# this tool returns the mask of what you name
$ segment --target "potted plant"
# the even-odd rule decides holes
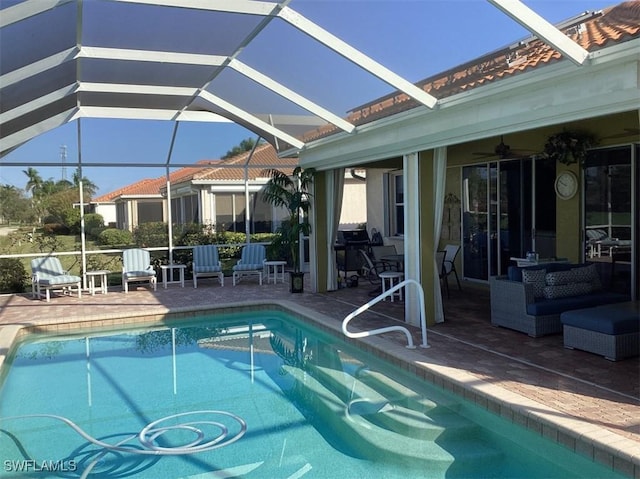
[[[564,131],[549,136],[544,147],[544,153],[547,157],[564,164],[569,165],[576,162],[581,163],[586,157],[588,149],[597,145],[597,139],[592,133],[585,131],[578,131],[562,130]]]
[[[273,206],[285,208],[289,215],[284,219],[276,231],[276,237],[272,244],[273,248],[286,248],[289,252],[293,268],[290,279],[291,293],[303,292],[303,282],[304,274],[300,269],[300,236],[310,234],[311,230],[308,214],[311,207],[311,195],[310,190],[315,172],[313,168],[304,169],[296,166],[291,176],[277,169],[265,170],[270,179],[263,190],[263,200]]]

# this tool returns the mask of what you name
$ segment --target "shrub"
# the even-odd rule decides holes
[[[85,231],[87,235],[93,238],[98,238],[101,232],[105,229],[103,216],[99,214],[92,213],[84,215],[85,227]]]
[[[141,224],[134,230],[133,236],[135,244],[141,247],[162,247],[168,245],[168,225],[162,222],[150,222]]]
[[[112,246],[127,245],[133,243],[133,236],[131,232],[127,230],[123,230],[112,228],[107,228],[102,231],[98,236],[97,240],[98,244],[105,246]]]
[[[47,223],[43,225],[42,231],[46,235],[66,235],[70,234],[70,230],[66,225],[59,223]]]
[[[80,210],[77,208],[70,207],[60,212],[60,215],[64,224],[69,230],[70,233],[75,234],[80,234]]]
[[[25,291],[25,286],[29,280],[29,276],[26,271],[24,266],[20,260],[16,258],[6,258],[4,259],[0,259],[0,292],[7,293],[21,293]]]

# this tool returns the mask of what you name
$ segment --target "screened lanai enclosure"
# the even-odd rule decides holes
[[[167,204],[171,204],[171,175],[176,169],[194,167],[200,160],[219,158],[221,148],[228,149],[232,128],[240,128],[248,136],[269,142],[287,167],[292,157],[319,171],[314,209],[322,221],[312,218],[320,241],[311,241],[311,265],[322,273],[313,277],[315,290],[335,287],[335,262],[330,258],[336,235],[345,168],[382,161],[397,161],[404,198],[397,205],[402,217],[394,218],[397,236],[403,236],[407,279],[424,280],[425,271],[437,268],[421,257],[432,256],[444,208],[447,147],[494,137],[504,131],[550,125],[552,116],[537,115],[534,105],[515,127],[493,119],[514,114],[505,104],[516,104],[517,81],[504,90],[509,102],[501,103],[501,84],[485,79],[442,95],[435,84],[418,81],[461,64],[471,73],[470,58],[485,59],[485,67],[493,67],[489,52],[499,52],[515,70],[524,60],[510,54],[538,41],[551,48],[556,76],[568,69],[575,73],[605,60],[580,45],[580,24],[603,13],[581,11],[605,7],[603,0],[587,0],[583,3],[505,0],[355,2],[303,0],[264,1],[252,0],[1,0],[0,5],[0,160],[2,183],[21,175],[25,168],[78,169],[80,179],[106,176],[115,170],[121,183],[110,183],[110,190],[131,182],[128,177],[166,177]],[[428,247],[422,251],[419,187],[419,152],[429,150],[438,166],[428,175],[431,212]],[[522,106],[553,103],[554,96],[541,89],[536,100],[528,97]],[[433,115],[407,130],[393,127],[420,115]],[[67,131],[65,155],[60,155],[56,132]],[[464,114],[455,110],[468,101],[479,102]],[[393,146],[406,132],[414,137],[397,148]],[[434,281],[430,298],[439,298],[439,281]],[[583,109],[596,111],[598,94]],[[253,186],[248,180],[239,186],[247,195]],[[87,251],[82,240],[83,271]],[[617,102],[628,105],[627,97],[620,95]],[[608,114],[622,110],[610,107]],[[171,225],[171,207],[166,221]],[[386,132],[376,135],[378,126]]]

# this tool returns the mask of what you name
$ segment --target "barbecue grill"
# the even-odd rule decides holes
[[[336,261],[338,272],[343,271],[346,280],[348,271],[355,271],[359,273],[363,266],[363,260],[358,250],[364,249],[367,253],[370,249],[370,239],[366,230],[340,230],[337,234],[337,240],[335,245],[336,257]]]

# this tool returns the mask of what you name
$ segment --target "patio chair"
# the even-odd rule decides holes
[[[193,247],[193,282],[194,288],[197,288],[197,277],[215,277],[217,276],[221,286],[224,286],[224,275],[222,271],[222,266],[219,257],[218,249],[216,245],[201,245]]]
[[[151,264],[150,253],[142,249],[128,249],[123,251],[123,260],[122,283],[124,288],[124,292],[128,294],[128,282],[144,282],[148,281],[156,292],[157,284],[156,273]]]
[[[447,291],[447,298],[450,298],[449,285],[448,286],[447,275],[445,269],[444,263],[446,254],[445,255],[445,251],[437,251],[435,255],[436,263],[439,267],[439,277],[442,288]]]
[[[445,246],[444,251],[443,269],[444,281],[446,282],[447,292],[449,291],[448,286],[448,276],[453,273],[455,276],[459,290],[462,290],[460,281],[455,266],[455,260],[460,250],[460,246],[458,245],[449,244]]]
[[[233,266],[233,272],[232,277],[234,286],[240,281],[242,277],[250,275],[258,275],[260,284],[261,286],[264,268],[264,263],[266,260],[266,248],[262,245],[252,244],[248,244],[242,248],[241,258],[235,266]]]
[[[58,257],[47,257],[35,258],[31,260],[32,278],[32,298],[36,298],[41,299],[44,295],[46,302],[50,302],[50,290],[57,289],[63,291],[63,294],[70,294],[73,286],[76,286],[78,298],[81,298],[81,279],[79,276],[71,275],[64,270]]]

